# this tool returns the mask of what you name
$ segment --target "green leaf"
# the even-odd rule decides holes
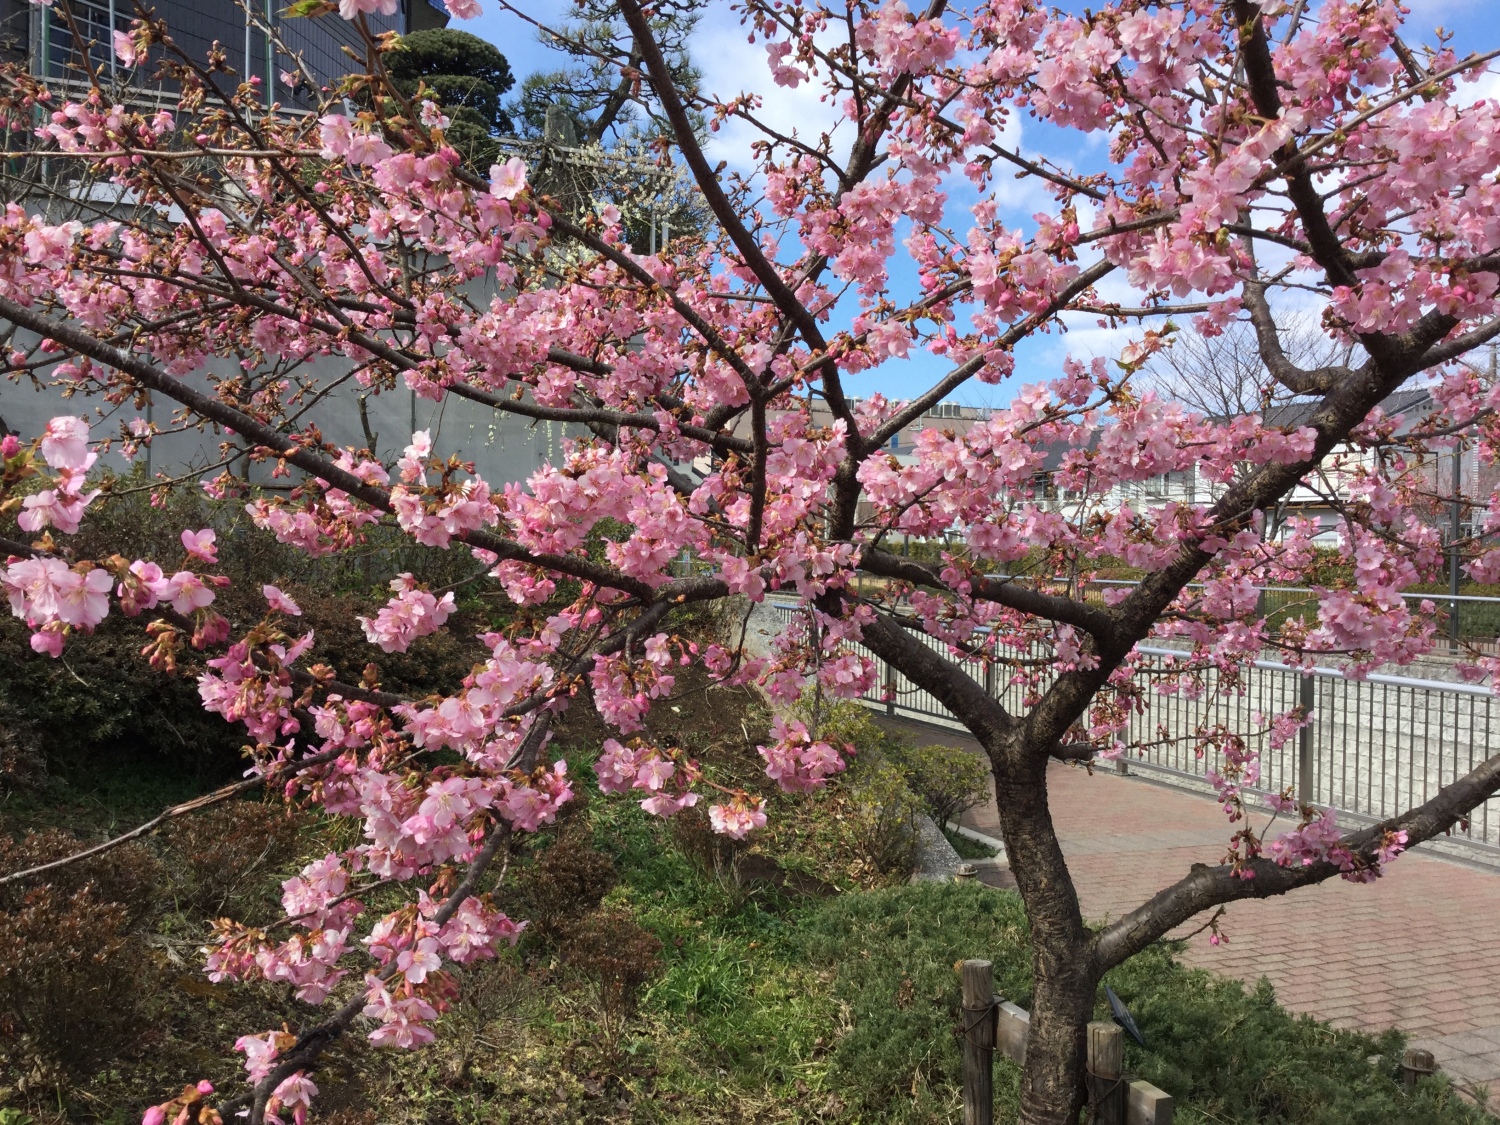
[[[281,16],[289,18],[301,18],[321,16],[336,11],[337,5],[329,0],[297,0],[282,11]]]

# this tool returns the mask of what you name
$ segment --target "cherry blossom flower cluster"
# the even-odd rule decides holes
[[[594,767],[600,788],[605,793],[624,793],[636,788],[649,794],[639,802],[642,808],[653,815],[667,817],[698,803],[699,795],[690,788],[702,775],[695,762],[675,749],[664,750],[637,742],[633,748],[627,748],[614,739],[604,741],[603,752]]]
[[[4,589],[12,612],[33,630],[30,643],[35,652],[60,656],[68,633],[75,629],[90,632],[108,615],[112,588],[124,613],[132,617],[165,603],[181,616],[197,616],[196,644],[222,639],[223,621],[205,611],[215,598],[215,589],[230,581],[222,576],[204,576],[185,567],[168,576],[158,564],[143,559],[127,563],[118,556],[102,565],[86,560],[70,565],[62,558],[45,552],[26,558],[13,558],[0,569],[0,589]],[[43,460],[58,473],[54,487],[26,497],[16,523],[25,531],[38,532],[50,526],[65,534],[76,533],[84,508],[100,494],[98,489],[84,491],[87,473],[98,457],[89,447],[89,426],[81,417],[61,416],[52,419],[38,445]],[[214,530],[181,532],[185,563],[217,563]],[[13,436],[5,460],[24,456]]]
[[[773,719],[771,733],[775,740],[771,746],[757,746],[757,751],[766,764],[766,772],[785,792],[808,792],[822,787],[830,777],[843,771],[846,765],[844,758],[828,741],[816,740],[802,721],[778,716]],[[844,747],[846,754],[851,748]]]
[[[277,1083],[269,1098],[266,1120],[274,1125],[288,1125],[282,1114],[290,1110],[292,1125],[304,1125],[311,1107],[311,1100],[318,1092],[317,1085],[300,1070]],[[258,1081],[270,1074],[278,1057],[295,1045],[295,1037],[284,1031],[271,1031],[262,1036],[241,1036],[235,1043],[235,1049],[245,1055],[245,1070],[252,1081]]]
[[[646,642],[643,660],[639,664],[623,656],[596,656],[589,677],[596,707],[606,722],[627,734],[639,730],[653,700],[669,696],[675,684],[675,677],[665,670],[677,663],[667,649],[666,634],[658,634]]]
[[[1344,844],[1342,830],[1332,809],[1326,809],[1306,818],[1300,826],[1271,841],[1265,850],[1281,866],[1308,866],[1319,863],[1331,863],[1340,869],[1341,877],[1351,882],[1369,882],[1379,877],[1384,866],[1392,861],[1406,849],[1408,834],[1404,829],[1384,830],[1371,862],[1355,854]]]
[[[410,573],[404,573],[391,580],[389,586],[396,593],[374,618],[359,617],[369,643],[379,646],[383,652],[405,652],[414,640],[438,632],[454,608],[454,594],[448,591],[440,600],[420,587]]]

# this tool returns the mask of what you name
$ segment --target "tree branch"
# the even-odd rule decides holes
[[[955,368],[926,392],[915,399],[871,434],[866,443],[869,449],[880,448],[896,433],[915,420],[982,369],[988,361],[982,352]],[[1102,259],[1085,270],[1043,309],[1024,318],[1001,335],[986,351],[1011,348],[1068,305],[1073,298],[1086,291],[1116,268],[1112,263]]]
[[[530,401],[506,398],[462,383],[452,383],[446,389],[451,393],[500,411],[534,419],[588,425],[599,423],[614,427],[632,428],[659,432],[662,424],[651,414],[613,410],[603,407],[549,407]],[[685,438],[702,443],[720,454],[736,453],[749,454],[754,445],[748,440],[726,433],[688,424],[678,424],[677,431]]]
[[[1113,637],[1118,628],[1118,622],[1110,610],[1068,598],[1045,594],[1010,581],[981,578],[973,581],[973,596],[1035,616],[1073,626],[1101,639]],[[861,568],[872,574],[945,590],[952,590],[930,566],[876,549],[867,549],[861,556]]]
[[[898,668],[908,679],[933,695],[990,751],[1014,728],[1015,721],[999,702],[959,666],[912,634],[908,629],[888,614],[877,613],[875,621],[863,629],[862,643],[882,659]]]

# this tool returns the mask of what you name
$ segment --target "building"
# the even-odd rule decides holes
[[[1350,499],[1353,475],[1362,468],[1373,467],[1377,452],[1344,444],[1331,453],[1328,467],[1314,482],[1297,484],[1270,515],[1270,535],[1280,538],[1291,518],[1311,519],[1319,527],[1313,541],[1329,547],[1339,544],[1343,504]],[[1480,462],[1476,449],[1466,448],[1453,453],[1427,457],[1417,470],[1422,490],[1432,496],[1431,509],[1423,517],[1447,531],[1451,506],[1442,499],[1455,495],[1454,473],[1457,466],[1458,494],[1481,512],[1497,482],[1494,471]],[[1101,503],[1109,510],[1125,506],[1140,512],[1168,504],[1207,505],[1215,502],[1227,486],[1208,478],[1199,462],[1187,470],[1175,470],[1147,478],[1114,485]],[[1401,417],[1393,436],[1399,438],[1419,426],[1436,408],[1429,390],[1419,388],[1394,392],[1379,404],[1386,417]],[[1044,464],[1033,477],[1029,499],[1050,504],[1065,512],[1076,512],[1080,499],[1056,481],[1066,446],[1049,451]],[[1307,401],[1274,406],[1262,414],[1266,426],[1290,431],[1305,424],[1318,403]]]
[[[916,463],[915,448],[918,433],[928,429],[948,430],[957,435],[966,435],[971,428],[989,420],[992,410],[947,402],[941,402],[931,407],[891,437],[888,443],[888,449],[902,465]],[[823,399],[819,397],[811,400],[811,424],[816,428],[826,427],[832,423],[834,416]],[[735,432],[741,436],[748,436],[750,424],[748,413],[737,420]],[[860,400],[855,398],[851,403],[857,406]]]
[[[173,39],[191,57],[204,60],[216,41],[227,52],[229,63],[238,75],[257,76],[286,108],[313,109],[317,90],[292,91],[278,81],[278,72],[288,69],[288,60],[275,58],[265,28],[270,26],[322,86],[332,84],[349,71],[351,65],[344,46],[363,54],[364,46],[355,24],[337,17],[283,18],[284,0],[251,0],[256,19],[232,0],[152,0],[148,5],[166,24]],[[0,59],[26,63],[33,74],[61,83],[79,82],[81,42],[93,67],[128,83],[134,78],[117,60],[112,49],[112,31],[128,29],[136,13],[134,0],[55,0],[55,6],[36,5],[27,0],[0,0]],[[407,32],[444,26],[448,17],[439,0],[402,0],[396,16],[367,16],[372,32]],[[154,68],[148,65],[136,68],[143,88]]]

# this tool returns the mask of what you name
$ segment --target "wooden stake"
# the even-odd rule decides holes
[[[1089,1024],[1087,1030],[1087,1056],[1088,1090],[1093,1111],[1092,1121],[1097,1125],[1126,1125],[1126,1088],[1123,1079],[1124,1048],[1123,1029],[1111,1022],[1096,1021]]]
[[[963,962],[961,968],[962,996],[964,1125],[993,1125],[993,1050],[995,1043],[996,1016],[992,961],[972,959]]]
[[[1418,1048],[1407,1048],[1404,1052],[1401,1066],[1404,1086],[1407,1092],[1412,1092],[1419,1078],[1433,1074],[1437,1069],[1435,1057],[1431,1051]]]

